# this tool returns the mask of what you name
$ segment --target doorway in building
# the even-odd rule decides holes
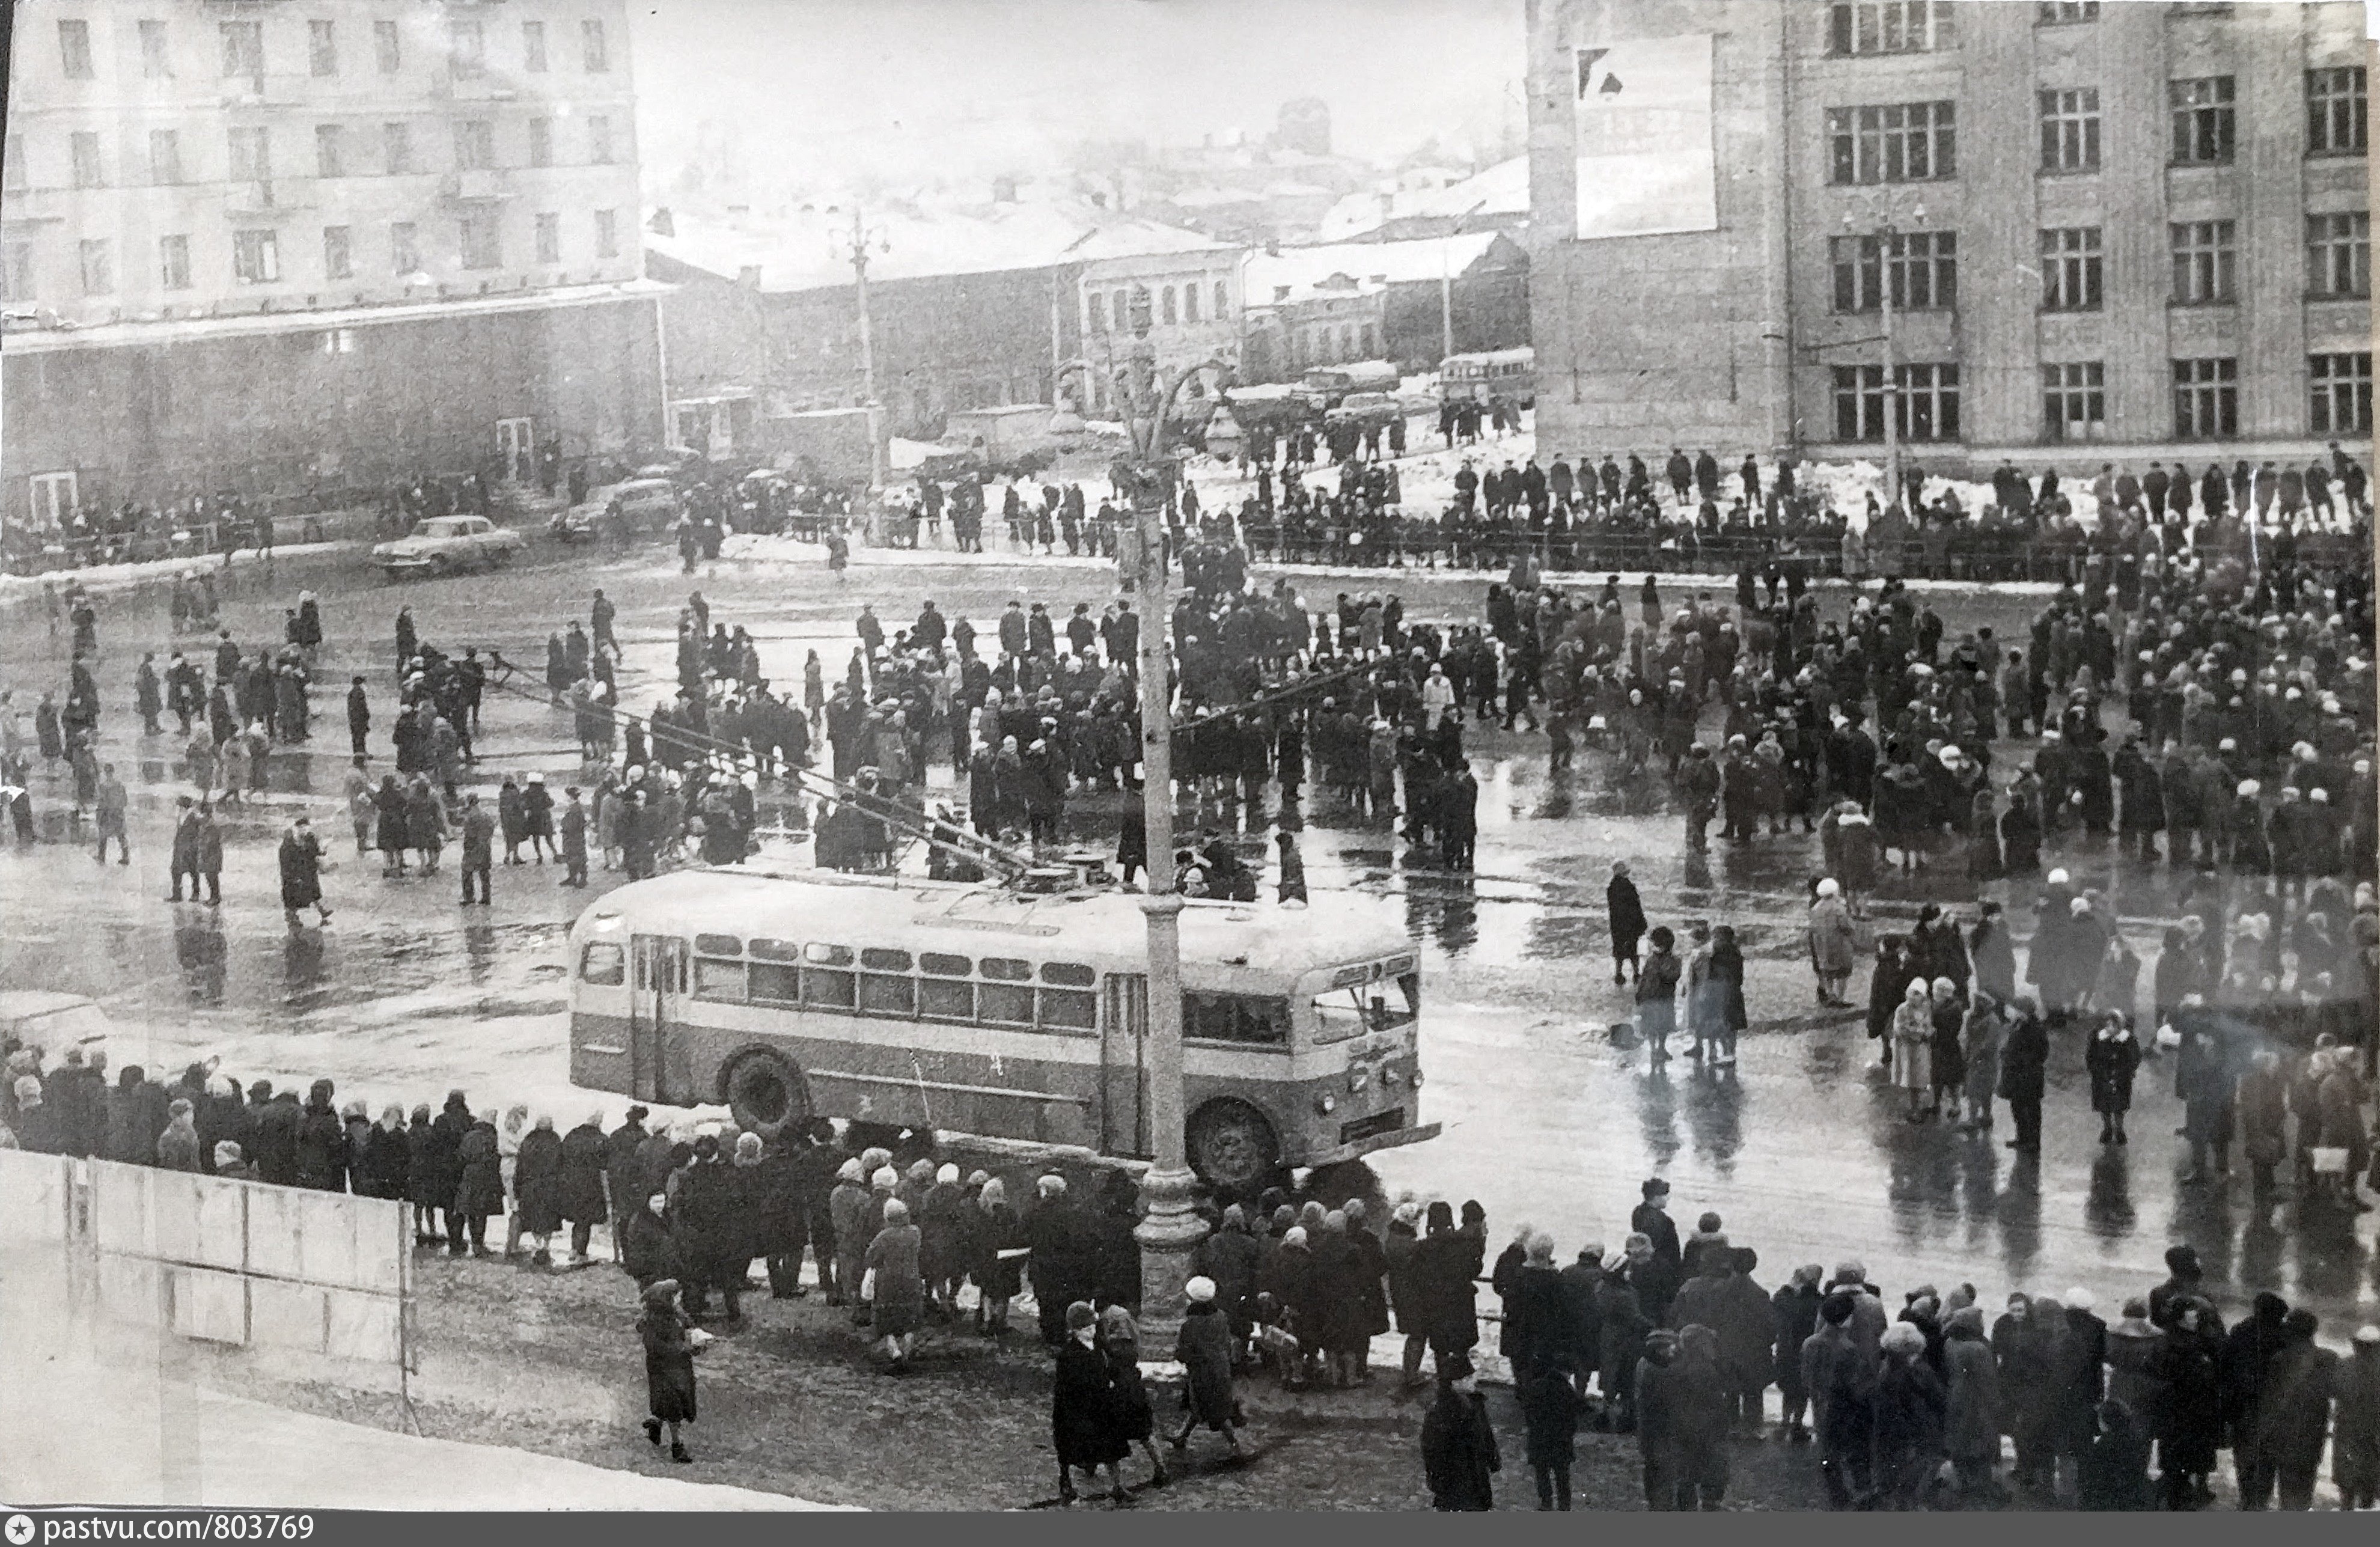
[[[497,447],[502,479],[505,482],[521,483],[533,481],[536,470],[536,458],[533,420],[528,417],[496,420]]]

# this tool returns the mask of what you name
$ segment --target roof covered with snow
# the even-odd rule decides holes
[[[1069,204],[1008,202],[964,212],[910,212],[867,209],[862,216],[868,239],[870,278],[877,281],[1038,269],[1099,260],[1220,249],[1225,245],[1201,234],[1135,216]],[[672,215],[674,235],[647,234],[646,248],[686,266],[731,280],[756,267],[761,291],[789,292],[845,286],[853,282],[849,243],[852,217],[848,208],[811,206],[779,220],[722,223],[680,213]]]
[[[1499,232],[1482,231],[1451,237],[1391,242],[1350,242],[1253,252],[1247,261],[1245,286],[1251,304],[1261,304],[1277,298],[1283,288],[1291,299],[1320,289],[1343,287],[1332,283],[1344,278],[1356,288],[1437,280],[1446,274],[1461,274],[1485,256],[1501,238]]]
[[[1528,158],[1517,157],[1497,164],[1477,174],[1438,188],[1392,191],[1366,190],[1351,194],[1334,203],[1318,226],[1325,239],[1339,240],[1364,235],[1392,220],[1427,219],[1451,220],[1469,215],[1490,216],[1525,215],[1530,208]]]

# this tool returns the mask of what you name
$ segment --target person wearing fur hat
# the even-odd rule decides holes
[[[664,1429],[668,1432],[670,1459],[683,1464],[693,1460],[681,1439],[681,1425],[696,1421],[697,1405],[693,1358],[699,1346],[692,1322],[678,1304],[679,1282],[664,1278],[647,1285],[641,1292],[641,1312],[637,1325],[645,1353],[650,1412],[642,1426],[649,1442],[660,1447]]]
[[[867,1247],[862,1268],[873,1275],[870,1284],[871,1325],[890,1373],[905,1373],[914,1350],[916,1335],[922,1320],[925,1285],[920,1267],[920,1230],[911,1223],[910,1209],[896,1197],[884,1203],[883,1224]]]
[[[1071,1504],[1076,1498],[1074,1471],[1106,1472],[1111,1498],[1120,1503],[1129,1502],[1117,1466],[1129,1453],[1129,1443],[1122,1437],[1110,1367],[1098,1346],[1097,1313],[1087,1302],[1077,1300],[1064,1306],[1058,1318],[1062,1336],[1057,1347],[1052,1396],[1052,1443],[1058,1466],[1061,1501]]]
[[[1219,1300],[1219,1286],[1213,1279],[1202,1274],[1192,1277],[1185,1286],[1187,1304],[1173,1357],[1184,1369],[1186,1384],[1184,1424],[1170,1441],[1176,1453],[1186,1450],[1190,1435],[1201,1425],[1223,1436],[1234,1457],[1243,1455],[1237,1432],[1244,1422],[1232,1384],[1237,1341]]]

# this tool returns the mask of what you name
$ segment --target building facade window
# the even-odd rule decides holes
[[[1174,286],[1167,286],[1161,289],[1161,322],[1163,325],[1172,326],[1179,323],[1177,292]]]
[[[2106,430],[2103,361],[2045,364],[2042,368],[2046,437],[2052,442],[2103,439]]]
[[[233,239],[235,278],[240,283],[252,285],[275,282],[279,279],[276,233],[271,229],[235,230]]]
[[[407,277],[420,269],[417,227],[413,222],[395,222],[390,227],[392,273],[401,277]]]
[[[492,126],[489,120],[460,120],[454,125],[455,166],[458,171],[487,170],[494,164]]]
[[[581,24],[583,62],[585,70],[590,73],[604,73],[609,71],[608,43],[603,22],[598,19],[586,19]]]
[[[1828,109],[1827,121],[1830,157],[1829,182],[1840,185],[1893,183],[1950,177],[1956,171],[1955,103],[1942,101]]]
[[[219,24],[223,58],[223,76],[227,79],[247,79],[252,91],[261,93],[264,72],[264,58],[261,23],[254,21],[226,21]]]
[[[2043,309],[2052,311],[2097,311],[2103,306],[2102,228],[2095,227],[2046,228],[2040,232],[2040,253],[2043,286]]]
[[[25,136],[19,133],[7,133],[0,140],[6,149],[0,149],[0,187],[11,190],[24,189],[30,186]]]
[[[552,213],[540,213],[535,217],[534,233],[536,262],[541,264],[554,264],[560,262],[559,244],[559,215]]]
[[[2042,90],[2038,94],[2041,171],[2055,173],[2095,171],[2101,163],[2101,125],[2098,89],[2093,88]]]
[[[2309,357],[2310,403],[2310,430],[2316,434],[2365,433],[2373,430],[2372,352],[2319,354]]]
[[[114,287],[111,245],[107,238],[84,238],[78,244],[82,294],[86,296],[100,296],[113,293]]]
[[[528,164],[531,167],[543,168],[552,165],[552,122],[551,118],[536,117],[528,120]]]
[[[2309,215],[2307,219],[2308,289],[2311,296],[2325,298],[2368,298],[2371,288],[2371,262],[2368,211]]]
[[[1950,47],[1954,42],[1950,6],[1932,0],[1836,0],[1829,7],[1828,53],[1844,55],[1924,52]]]
[[[2039,0],[2036,8],[2036,19],[2042,25],[2060,25],[2095,21],[2098,18],[2101,7],[2098,0]]]
[[[99,134],[90,131],[74,131],[69,138],[70,160],[72,185],[78,189],[95,189],[104,186],[104,173]]]
[[[538,20],[530,20],[523,22],[523,53],[525,72],[541,73],[549,70],[544,22]]]
[[[1895,369],[1899,391],[1892,397],[1896,429],[1904,441],[1953,441],[1960,436],[1960,367],[1955,363],[1903,363]],[[1833,373],[1837,440],[1846,442],[1881,441],[1884,437],[1887,398],[1883,365],[1835,366]]]
[[[324,275],[328,279],[345,280],[353,277],[350,226],[341,225],[324,227],[322,234]]]
[[[346,176],[345,139],[343,127],[335,124],[324,124],[316,126],[315,134],[317,152],[317,176],[325,178],[336,178]]]
[[[379,71],[383,74],[397,74],[402,69],[403,53],[400,29],[395,20],[378,20],[373,23],[376,62]]]
[[[589,161],[596,164],[610,164],[614,161],[615,150],[611,118],[605,115],[589,115],[587,119],[587,126]]]
[[[607,209],[593,212],[597,257],[604,259],[616,259],[619,255],[617,212]]]
[[[2326,155],[2361,155],[2367,151],[2367,72],[2364,67],[2344,67],[2307,70],[2308,153]]]
[[[1119,334],[1129,333],[1129,297],[1126,291],[1119,290],[1113,293],[1111,299],[1113,331]]]
[[[475,78],[484,74],[486,66],[484,24],[477,20],[455,18],[449,21],[448,48],[451,73],[457,78]]]
[[[315,78],[335,77],[338,73],[338,59],[335,23],[326,19],[314,19],[309,21],[309,54],[310,74]]]
[[[2236,298],[2236,223],[2228,220],[2172,223],[2170,230],[2173,282],[2172,302],[2179,305],[2230,304]]]
[[[1213,301],[1212,315],[1218,322],[1227,320],[1229,313],[1229,292],[1226,283],[1217,282],[1213,288]]]
[[[268,181],[272,175],[269,131],[261,127],[234,128],[228,131],[228,176],[235,181]]]
[[[386,176],[408,175],[414,171],[410,126],[403,122],[390,122],[382,125],[382,144]]]
[[[144,78],[152,79],[169,79],[173,76],[167,24],[161,20],[141,20],[137,24]]]
[[[1830,238],[1835,311],[1860,312],[1878,310],[1886,276],[1889,275],[1891,301],[1896,310],[1951,310],[1957,305],[1957,262],[1955,232],[1925,231]]]
[[[2235,82],[2232,77],[2223,76],[2168,81],[2172,130],[2171,160],[2177,164],[2213,164],[2228,163],[2233,159],[2236,124]]]
[[[152,129],[149,134],[149,156],[152,185],[164,186],[177,185],[184,180],[179,149],[178,131],[172,129]]]
[[[169,291],[189,289],[191,286],[189,239],[187,234],[171,234],[159,238],[159,268],[161,287]]]
[[[2174,432],[2179,438],[2202,440],[2228,438],[2237,435],[2237,359],[2230,357],[2178,359],[2171,362],[2174,408]]]
[[[1199,286],[1195,283],[1183,286],[1182,298],[1184,319],[1186,323],[1196,324],[1201,321],[1201,303]]]
[[[35,298],[32,266],[33,253],[31,241],[27,240],[7,241],[0,254],[0,299],[27,302]]]
[[[461,266],[469,270],[483,270],[500,267],[502,262],[500,230],[497,212],[491,208],[466,211],[458,219],[458,246]]]
[[[62,74],[68,79],[91,79],[95,77],[88,20],[67,18],[57,22]]]

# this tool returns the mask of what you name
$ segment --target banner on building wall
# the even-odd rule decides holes
[[[1717,229],[1712,35],[1694,34],[1670,38],[1635,40],[1577,49],[1574,82],[1577,176],[1577,237],[1585,239]]]

